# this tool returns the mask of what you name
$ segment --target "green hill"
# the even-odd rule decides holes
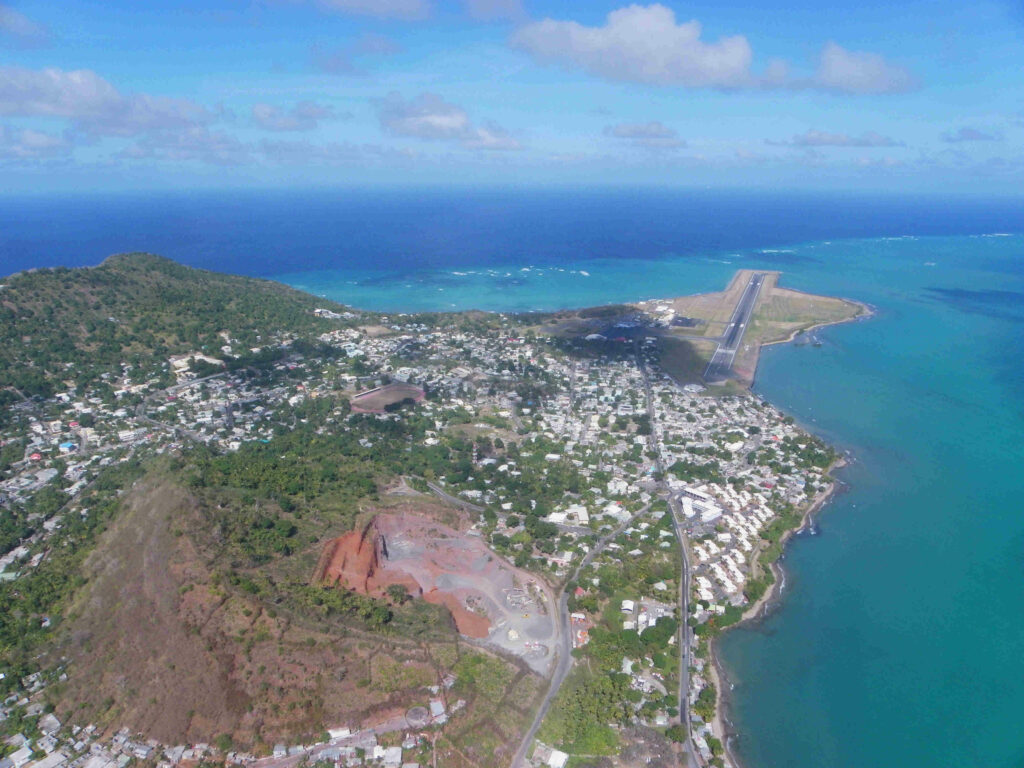
[[[299,336],[338,327],[338,323],[315,317],[312,311],[319,306],[342,312],[346,308],[270,281],[193,269],[155,255],[137,253],[112,256],[95,268],[61,268],[32,270],[7,277],[0,293],[0,388],[14,387],[27,396],[51,394],[64,388],[63,381],[71,378],[82,387],[124,363],[144,368],[171,355],[200,351],[219,357],[225,341],[219,332],[229,331],[238,349],[246,352],[267,342],[269,336],[283,330]]]
[[[338,373],[371,368],[316,339],[325,331],[366,323],[374,334],[388,333],[374,312],[327,319],[313,314],[317,307],[344,313],[346,308],[273,282],[192,269],[150,254],[113,256],[95,268],[35,270],[0,280],[0,477],[78,464],[85,486],[71,492],[72,479],[60,473],[30,499],[0,499],[0,555],[24,540],[36,558],[20,558],[16,579],[0,579],[0,699],[37,673],[48,685],[38,697],[67,723],[92,723],[107,735],[123,727],[167,743],[210,742],[265,753],[274,742],[311,743],[328,727],[357,723],[426,704],[429,686],[466,665],[483,665],[504,683],[490,694],[468,674],[458,687],[467,721],[489,717],[509,690],[527,702],[537,689],[530,671],[474,651],[459,637],[447,609],[422,600],[371,597],[320,583],[313,574],[325,544],[382,510],[411,508],[418,514],[444,516],[452,511],[420,493],[388,494],[398,476],[442,475],[453,465],[469,465],[473,443],[456,437],[450,446],[424,443],[435,422],[412,408],[397,420],[350,414],[349,391]],[[200,352],[238,370],[229,378],[261,393],[276,392],[256,433],[232,450],[142,414],[172,400],[161,390],[175,382],[167,357]],[[70,421],[89,416],[94,435],[84,450],[60,455],[52,439],[79,440]],[[119,427],[143,425],[154,434],[132,444],[118,437]],[[488,315],[444,315],[445,322],[471,328],[489,321]],[[0,739],[29,728],[18,718],[0,722]],[[73,385],[86,410],[52,397]],[[258,406],[248,402],[237,406],[241,422]],[[515,712],[509,740],[527,713]],[[23,395],[40,398],[4,409]],[[128,384],[152,385],[126,395]],[[25,456],[32,440],[41,453]]]

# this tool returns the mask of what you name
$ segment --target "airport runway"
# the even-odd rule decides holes
[[[732,315],[730,323],[705,372],[704,378],[706,382],[721,382],[729,378],[736,353],[740,345],[754,308],[761,287],[765,278],[764,273],[755,273],[750,279]]]

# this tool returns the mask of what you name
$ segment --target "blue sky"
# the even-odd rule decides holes
[[[547,185],[644,185],[843,189],[1013,194],[1024,188],[1024,8],[1019,2],[761,2],[642,3],[548,0],[217,0],[176,2],[0,1],[0,187],[7,193],[170,188],[474,184]]]

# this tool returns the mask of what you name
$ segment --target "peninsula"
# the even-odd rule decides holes
[[[542,314],[369,312],[325,301],[277,284],[190,269],[154,256],[130,253],[88,269],[37,270],[7,277],[0,298],[0,734],[14,768],[104,768],[128,764],[294,766],[553,766],[726,765],[711,644],[716,633],[754,614],[769,593],[784,540],[832,490],[835,451],[750,391],[761,346],[869,313],[860,303],[785,290],[774,272],[739,271],[722,293]]]

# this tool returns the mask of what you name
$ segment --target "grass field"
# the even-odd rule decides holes
[[[662,369],[676,381],[683,384],[700,382],[709,360],[715,349],[714,343],[707,341],[692,341],[667,337],[660,339],[660,358],[659,363]]]
[[[869,313],[867,306],[845,299],[810,294],[778,287],[779,273],[769,273],[763,286],[741,348],[737,354],[733,369],[745,383],[751,382],[755,374],[760,351],[763,345],[786,341],[799,332],[819,326],[845,322]]]
[[[725,332],[734,309],[742,294],[753,272],[752,270],[738,270],[724,291],[719,292],[674,298],[669,303],[678,315],[701,320],[702,324],[692,329],[683,329],[678,332],[692,336],[718,337]]]

